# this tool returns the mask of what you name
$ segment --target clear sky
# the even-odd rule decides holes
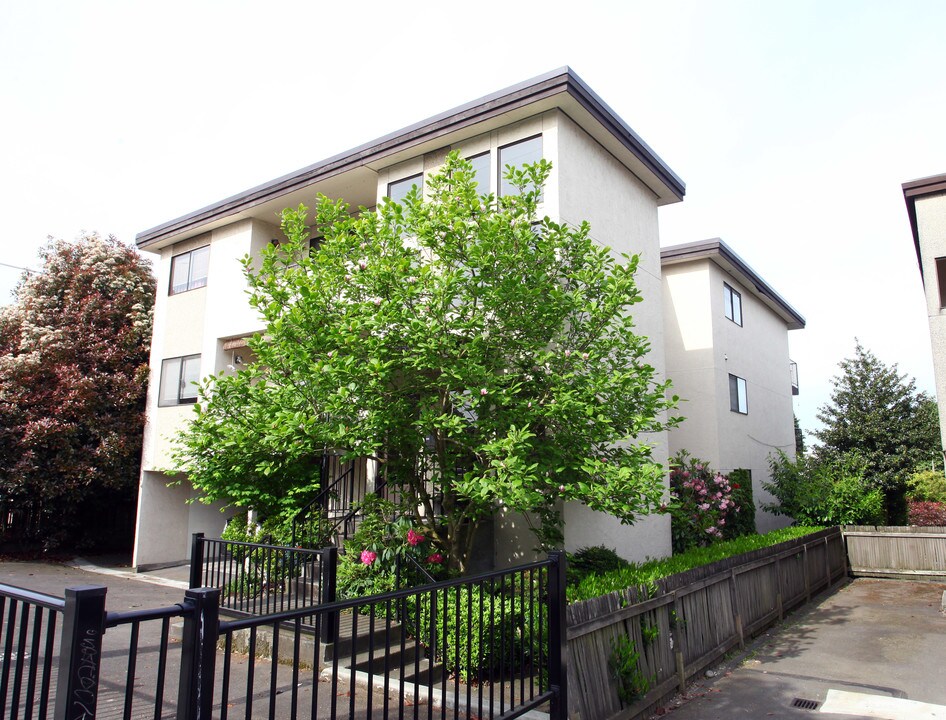
[[[47,235],[70,238],[91,230],[133,242],[135,233],[467,101],[568,64],[688,183],[685,202],[661,209],[660,228],[663,246],[720,236],[808,320],[808,328],[790,333],[792,357],[799,363],[801,390],[795,406],[804,429],[812,429],[840,360],[853,354],[855,336],[886,363],[896,363],[924,389],[933,392],[932,362],[920,278],[900,186],[903,181],[946,172],[946,97],[942,58],[946,3],[939,1],[810,1],[514,2],[252,2],[45,0],[0,0],[0,209],[6,230],[0,241],[0,263],[31,267]],[[0,302],[7,300],[19,273],[0,264]]]

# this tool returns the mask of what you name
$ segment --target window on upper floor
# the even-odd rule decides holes
[[[416,186],[419,192],[423,193],[423,173],[388,183],[387,195],[393,202],[400,203],[405,199],[412,188]]]
[[[506,179],[507,166],[517,167],[538,162],[542,157],[542,137],[541,135],[504,146],[499,148],[499,172],[500,182],[499,195],[506,195],[518,194],[519,190]]]
[[[724,282],[724,308],[725,316],[739,326],[743,326],[742,315],[742,311],[741,294]]]
[[[488,151],[466,159],[471,163],[479,194],[484,195],[488,194],[491,188],[490,177],[490,153]]]
[[[200,355],[191,355],[166,359],[162,361],[158,406],[170,406],[195,403],[197,399],[197,386],[200,376]]]
[[[939,293],[939,301],[941,309],[946,308],[946,257],[936,258],[936,270]]]
[[[176,294],[207,286],[210,246],[207,245],[172,257],[169,295]]]
[[[731,374],[729,374],[730,403],[731,411],[743,414],[748,414],[747,401],[747,387],[745,379]]]

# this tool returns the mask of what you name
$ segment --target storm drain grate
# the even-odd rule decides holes
[[[820,702],[808,699],[796,698],[792,702],[790,706],[808,710],[816,710]]]

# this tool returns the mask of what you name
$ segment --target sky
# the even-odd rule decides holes
[[[803,429],[815,429],[817,408],[827,402],[839,361],[854,354],[855,339],[932,394],[934,385],[925,303],[901,187],[905,181],[946,172],[946,96],[941,61],[946,2],[730,0],[517,3],[367,2],[139,2],[91,0],[0,1],[0,214],[8,230],[0,237],[0,302],[9,302],[20,271],[6,266],[35,267],[47,237],[74,238],[85,232],[112,234],[129,243],[143,230],[474,99],[567,64],[648,143],[687,184],[685,201],[659,210],[662,246],[720,237],[808,320],[807,329],[790,332],[791,356],[798,363],[801,392],[794,404]]]

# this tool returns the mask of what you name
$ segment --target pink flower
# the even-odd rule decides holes
[[[708,503],[703,503],[698,506],[700,510],[705,511],[709,510],[710,506]]]
[[[582,359],[584,360],[588,360],[589,358],[589,354],[587,353],[583,353],[582,355]]]
[[[700,488],[699,490],[699,494],[702,496],[704,496],[707,494],[707,490],[704,488]]]
[[[433,553],[427,557],[426,562],[433,564],[441,564],[443,561],[443,556],[439,553]]]
[[[726,522],[725,519],[720,519],[717,524],[721,527],[722,526],[724,526]]]
[[[701,471],[704,469],[702,465],[697,464],[696,466],[695,464],[695,470],[697,471]]]
[[[377,558],[377,553],[369,550],[363,550],[360,557],[362,563],[366,565],[371,565]]]
[[[479,393],[483,396],[487,395],[488,391],[486,388],[482,388]]]
[[[413,529],[409,529],[407,536],[407,541],[411,546],[415,546],[421,543],[425,540],[424,536],[423,536],[413,530]]]

